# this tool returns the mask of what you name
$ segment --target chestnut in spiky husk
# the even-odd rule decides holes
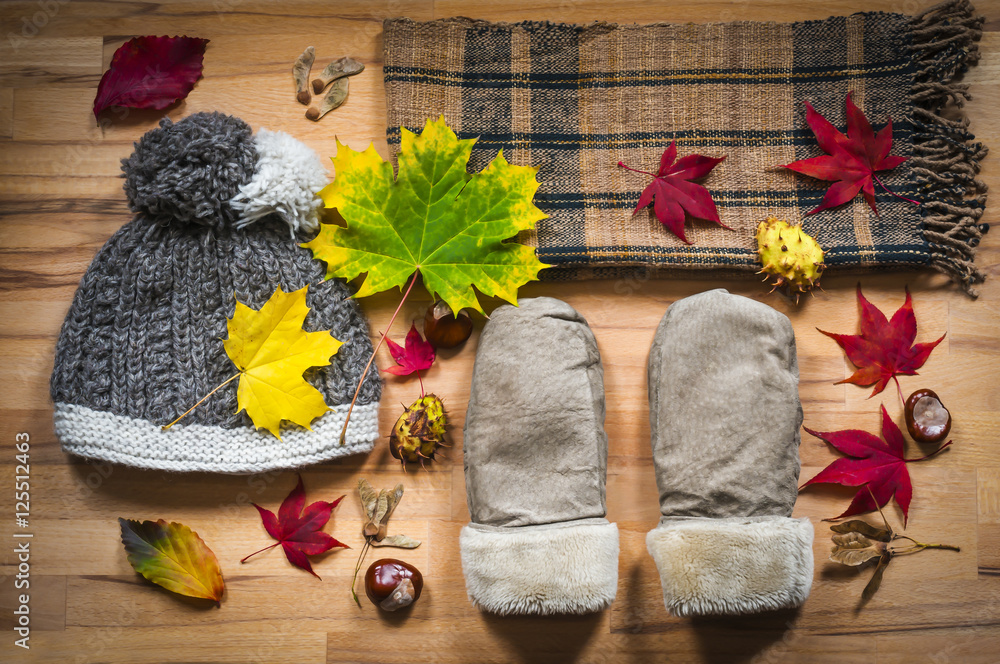
[[[763,266],[760,272],[776,278],[773,290],[780,288],[790,296],[794,294],[797,303],[799,294],[808,292],[816,286],[825,268],[824,251],[814,239],[802,230],[801,225],[791,225],[772,216],[758,225],[756,233],[756,240],[758,244],[758,254]]]
[[[410,605],[420,597],[423,583],[421,574],[413,565],[396,559],[387,558],[376,561],[368,569],[365,575],[365,587],[368,598],[377,606],[386,611],[395,611]]]
[[[436,348],[453,348],[465,342],[471,334],[474,325],[469,315],[462,310],[456,316],[448,304],[441,300],[436,300],[427,310],[424,320],[424,334],[427,340]]]
[[[421,397],[405,409],[393,427],[389,440],[390,453],[404,465],[408,462],[419,462],[423,464],[425,460],[432,460],[438,448],[444,444],[447,424],[447,417],[442,401],[433,393]]]

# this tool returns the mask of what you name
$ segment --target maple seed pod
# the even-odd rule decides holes
[[[448,304],[441,300],[437,300],[428,308],[424,318],[424,336],[436,348],[453,348],[465,342],[471,334],[473,327],[471,317],[462,310],[456,316]]]
[[[773,290],[780,288],[789,295],[794,294],[797,302],[799,294],[812,290],[817,284],[825,267],[823,250],[815,240],[801,229],[801,225],[791,225],[774,217],[770,217],[759,224],[756,233],[759,257],[763,267],[759,272],[776,278]]]
[[[374,562],[368,569],[365,575],[365,586],[366,594],[372,603],[386,611],[395,611],[410,605],[420,597],[423,585],[422,574],[413,566],[408,563],[395,559],[387,558]]]
[[[904,417],[908,431],[913,439],[920,443],[934,443],[939,442],[946,438],[950,431],[952,421],[950,413],[945,407],[936,393],[928,389],[923,389],[912,393],[906,401],[904,409]]]
[[[308,90],[309,84],[308,80],[311,67],[315,58],[315,48],[309,45],[293,65],[293,77],[296,89],[296,98],[298,102],[304,105],[308,105],[311,100],[311,96]]]
[[[390,452],[394,458],[399,459],[404,467],[407,462],[419,462],[422,466],[425,460],[432,460],[438,448],[443,445],[447,426],[447,416],[442,402],[435,394],[427,394],[406,408],[393,427],[389,440]]]

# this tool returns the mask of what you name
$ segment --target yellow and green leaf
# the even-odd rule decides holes
[[[122,542],[127,553],[128,561],[137,572],[150,581],[172,592],[186,596],[213,600],[218,604],[222,598],[225,587],[218,560],[213,552],[195,532],[185,525],[173,522],[169,523],[161,519],[156,521],[139,521],[119,518]]]
[[[382,160],[372,145],[360,153],[339,142],[334,162],[336,179],[320,192],[327,208],[336,208],[348,226],[324,225],[318,236],[304,246],[312,250],[315,257],[327,263],[327,277],[350,279],[367,274],[356,295],[362,297],[404,285],[417,269],[429,293],[445,301],[456,312],[466,307],[482,311],[474,290],[516,304],[518,287],[536,278],[546,265],[538,260],[533,248],[508,240],[547,216],[533,204],[537,168],[510,165],[501,152],[482,173],[468,174],[467,165],[475,139],[459,140],[442,118],[427,122],[419,135],[402,128],[397,176],[394,180],[392,164]]]

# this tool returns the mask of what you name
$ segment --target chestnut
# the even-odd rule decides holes
[[[944,406],[937,394],[933,391],[928,389],[922,389],[911,394],[905,402],[904,415],[907,428],[910,435],[914,440],[920,443],[935,443],[945,439],[950,431],[952,421],[950,413]]]
[[[396,559],[387,558],[378,560],[369,567],[365,575],[365,587],[368,598],[381,609],[389,612],[408,606],[417,600],[421,593],[423,582],[421,573],[413,566],[407,563]]]
[[[449,305],[441,300],[437,300],[427,310],[424,320],[424,334],[428,342],[436,348],[453,348],[465,342],[471,334],[473,326],[472,320],[468,314],[462,311],[455,315]]]

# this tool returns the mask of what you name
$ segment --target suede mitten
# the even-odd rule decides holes
[[[570,305],[552,298],[521,299],[519,307],[503,306],[494,311],[483,330],[476,357],[464,433],[464,468],[471,523],[463,528],[460,539],[462,565],[470,600],[480,609],[500,614],[586,613],[606,609],[616,596],[619,546],[617,526],[606,521],[605,494],[607,439],[603,426],[605,411],[602,365],[594,336],[585,320]]]
[[[809,520],[790,517],[797,494],[799,429],[803,417],[798,394],[798,372],[794,333],[787,317],[762,303],[718,289],[683,299],[670,306],[656,331],[648,362],[648,383],[653,454],[662,514],[658,527],[647,534],[647,546],[660,574],[666,608],[674,615],[739,614],[799,606],[811,588],[813,528]]]

